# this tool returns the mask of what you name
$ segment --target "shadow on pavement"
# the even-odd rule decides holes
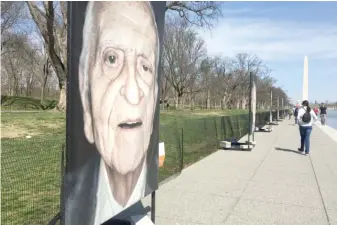
[[[297,154],[301,154],[303,153],[297,150],[288,149],[284,148],[275,147],[275,150],[287,152],[292,152]]]
[[[136,202],[136,203],[120,213],[116,215],[116,216],[102,224],[103,225],[129,225],[133,224],[130,220],[130,216],[140,215],[144,215],[151,211],[151,207],[149,206],[144,207],[143,203],[140,201]]]

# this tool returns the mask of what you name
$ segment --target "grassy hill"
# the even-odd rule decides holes
[[[57,100],[45,100],[43,104],[40,103],[40,99],[33,98],[29,97],[11,96],[6,96],[2,95],[1,98],[1,110],[44,110],[51,109],[55,108],[57,104]]]

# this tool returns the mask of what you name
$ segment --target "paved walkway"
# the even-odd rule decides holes
[[[180,176],[161,186],[156,193],[156,225],[195,225],[200,224],[253,225],[286,225],[290,224],[337,225],[337,143],[317,126],[314,127],[311,140],[311,156],[300,155],[296,150],[299,144],[299,138],[298,127],[293,125],[292,121],[285,120],[278,126],[274,126],[272,133],[255,133],[255,139],[257,144],[251,152],[237,151],[226,151],[220,150],[197,163],[184,170]],[[144,198],[143,203],[144,207],[150,206],[150,198]]]

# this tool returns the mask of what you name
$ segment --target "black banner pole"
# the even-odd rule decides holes
[[[69,133],[71,125],[70,120],[71,104],[69,104],[72,97],[71,91],[67,91],[66,96],[66,144],[62,146],[61,175],[61,187],[60,210],[60,225],[66,225],[65,216],[65,203],[66,199],[65,180],[65,175],[67,171],[67,165],[68,153],[67,149],[69,149],[70,137],[70,133]],[[72,31],[72,18],[73,2],[69,1],[67,4],[67,46],[67,77],[66,90],[71,90],[72,88],[71,84],[72,76],[69,76],[69,71],[71,67],[72,63],[71,52],[72,45],[71,44],[72,34],[71,29]]]
[[[155,211],[156,205],[156,191],[153,191],[151,194],[151,220],[155,225],[155,215],[156,209]]]

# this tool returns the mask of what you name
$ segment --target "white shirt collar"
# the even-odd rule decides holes
[[[95,218],[95,225],[100,225],[119,213],[133,204],[140,200],[145,194],[146,179],[147,169],[145,161],[144,162],[142,170],[135,187],[125,207],[121,206],[114,198],[109,185],[107,172],[105,166],[104,162],[101,158],[100,166],[98,183],[97,194],[96,193],[97,200]]]

